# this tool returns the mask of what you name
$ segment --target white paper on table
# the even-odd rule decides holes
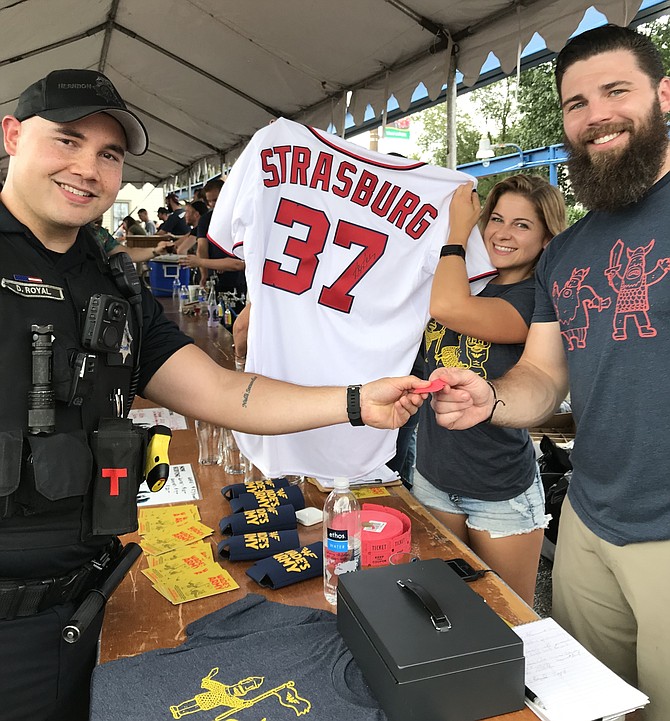
[[[513,629],[523,640],[525,661],[525,684],[537,697],[535,704],[527,699],[526,703],[542,721],[590,721],[618,716],[647,704],[649,700],[647,696],[626,682],[596,658],[550,617],[518,626]]]
[[[138,496],[138,505],[145,507],[166,504],[199,500],[201,496],[191,464],[171,465],[167,481],[161,490],[151,493],[145,481],[140,485]]]
[[[156,425],[163,425],[168,427],[172,430],[183,430],[187,429],[187,422],[184,416],[165,408],[159,407],[160,408],[134,409],[129,412],[128,417],[136,424],[150,427]]]

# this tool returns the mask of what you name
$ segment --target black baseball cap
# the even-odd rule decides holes
[[[53,122],[71,122],[102,112],[109,114],[117,120],[123,128],[127,139],[128,152],[135,155],[142,155],[148,148],[148,135],[145,127],[136,115],[129,111],[111,81],[103,74],[96,71],[83,69],[66,69],[53,71],[45,77],[28,87],[20,96],[14,116],[21,121],[37,116]]]

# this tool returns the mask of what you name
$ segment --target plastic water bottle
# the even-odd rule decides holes
[[[348,478],[339,477],[334,479],[334,488],[325,501],[323,512],[324,580],[324,596],[331,605],[336,605],[337,599],[336,593],[339,576],[359,569],[361,558],[361,530],[360,505],[350,489]]]
[[[178,277],[175,277],[174,282],[173,280],[172,297],[175,299],[179,298],[180,290],[180,282]]]
[[[188,302],[189,295],[188,294],[188,289],[186,285],[181,285],[179,292],[179,312],[183,312],[184,307]]]

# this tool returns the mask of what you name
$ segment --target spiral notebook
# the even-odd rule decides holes
[[[526,663],[525,680],[527,691],[526,705],[543,721],[607,721],[646,705],[649,701],[648,697],[622,679],[597,659],[550,617],[516,627],[514,631],[523,639]]]

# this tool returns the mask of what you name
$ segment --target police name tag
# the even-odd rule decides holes
[[[64,299],[63,289],[56,286],[41,283],[19,281],[2,278],[0,285],[19,295],[26,297],[63,301]]]

